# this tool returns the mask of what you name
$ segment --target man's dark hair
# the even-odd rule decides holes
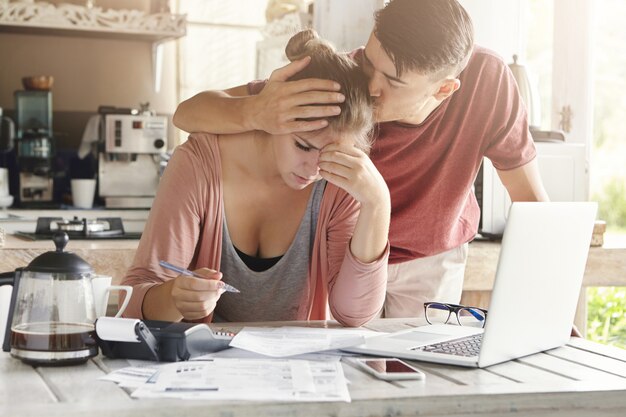
[[[395,64],[397,75],[401,75],[406,71],[413,71],[439,78],[451,73],[457,76],[467,64],[473,47],[473,27],[470,17],[462,6],[455,0],[391,0],[387,6],[376,13],[374,34],[381,43],[383,49]]]

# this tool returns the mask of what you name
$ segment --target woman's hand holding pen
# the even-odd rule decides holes
[[[387,247],[391,208],[389,190],[383,178],[367,154],[346,142],[335,142],[324,147],[321,151],[319,158],[320,175],[329,182],[343,189],[361,204],[359,215],[350,244],[350,249],[353,255],[362,262],[369,263],[379,259]]]
[[[222,282],[220,281],[223,273],[206,268],[202,268],[193,271],[196,275],[201,275],[205,278],[199,278],[194,276],[180,275],[176,277],[171,288],[171,296],[175,306],[186,320],[194,320],[203,318],[212,313],[216,306],[217,302],[224,291]]]

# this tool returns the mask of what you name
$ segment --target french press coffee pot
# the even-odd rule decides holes
[[[7,333],[5,337],[5,351],[8,343],[11,355],[33,365],[64,365],[81,363],[98,354],[94,325],[96,316],[91,281],[93,271],[90,265],[80,257],[70,252],[63,252],[69,238],[65,232],[55,234],[53,239],[56,246],[56,251],[47,252],[37,257],[26,268],[15,270],[13,295],[7,323]]]

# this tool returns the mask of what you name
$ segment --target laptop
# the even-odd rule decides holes
[[[569,340],[587,259],[598,204],[591,202],[516,202],[511,205],[503,238],[489,310],[484,329],[447,324],[443,325],[428,325],[370,338],[360,345],[344,349],[350,352],[481,368],[561,346]],[[448,323],[456,322],[454,312]]]

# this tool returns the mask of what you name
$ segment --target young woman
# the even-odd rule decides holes
[[[336,53],[311,30],[296,33],[285,50],[291,61],[308,55],[311,61],[305,70],[297,74],[297,78],[321,78],[338,83],[345,98],[340,115],[328,119],[328,126],[316,131],[273,135],[260,131],[226,135],[195,133],[176,150],[164,174],[133,263],[122,283],[135,287],[125,315],[129,317],[175,321],[249,321],[327,319],[329,314],[345,326],[359,326],[376,316],[384,302],[387,272],[390,201],[386,184],[367,156],[372,125],[372,111],[366,78],[350,58]],[[160,259],[191,270],[205,278],[178,275],[159,266]],[[240,293],[224,292],[224,282],[238,288]]]

